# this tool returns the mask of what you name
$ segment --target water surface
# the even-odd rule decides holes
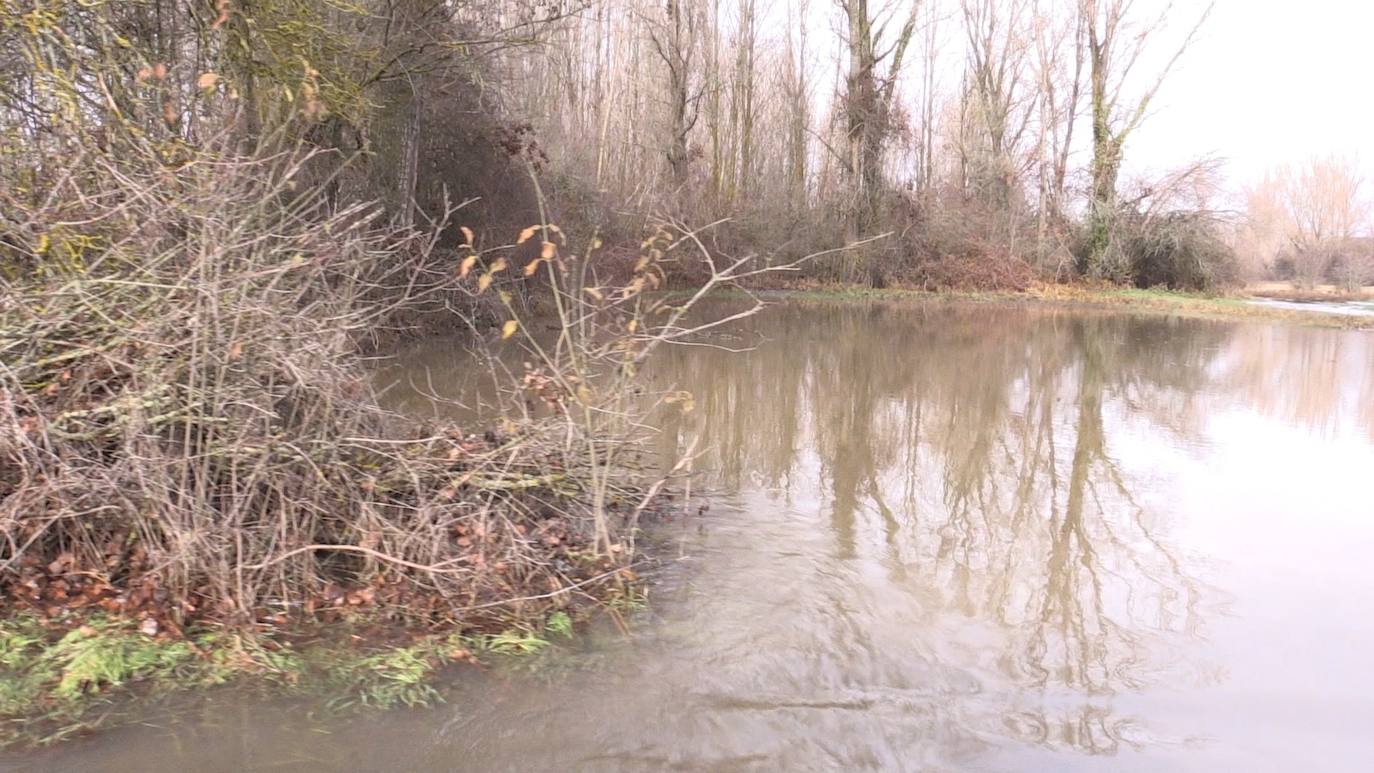
[[[1303,302],[1264,298],[1254,298],[1248,302],[1255,305],[1287,310],[1360,317],[1374,316],[1374,304],[1367,301],[1357,301]]]
[[[553,673],[469,675],[440,707],[337,722],[312,718],[298,708],[227,699],[149,726],[127,728],[14,761],[18,770],[629,770],[1214,771],[1367,770],[1374,705],[1374,334],[1050,308],[967,304],[838,304],[786,302],[714,339],[746,354],[701,347],[670,348],[652,366],[656,385],[693,391],[696,409],[661,416],[660,449],[707,448],[689,515],[657,527],[653,538],[668,561],[652,589],[653,605],[630,639],[596,632]],[[417,411],[430,409],[420,392],[459,397],[474,381],[457,344],[435,340],[405,353],[392,399]]]

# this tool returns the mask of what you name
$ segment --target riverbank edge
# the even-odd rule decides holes
[[[299,700],[313,708],[336,713],[428,706],[445,701],[442,687],[466,669],[536,668],[541,657],[572,645],[597,615],[607,615],[623,628],[625,616],[645,606],[646,596],[639,578],[627,571],[629,581],[612,584],[591,603],[530,615],[510,615],[504,625],[427,632],[394,628],[364,611],[328,625],[253,630],[201,627],[174,634],[150,632],[138,619],[102,614],[83,619],[42,620],[28,613],[9,614],[0,620],[0,750],[9,752],[51,745],[76,736],[141,720],[173,700],[205,696],[217,690],[236,690],[276,700]]]
[[[970,303],[1007,303],[1127,311],[1205,319],[1226,319],[1279,322],[1311,327],[1350,330],[1374,330],[1374,317],[1271,307],[1250,303],[1250,297],[1239,294],[1201,294],[1170,290],[1076,285],[1037,285],[1022,291],[991,291],[927,290],[897,287],[876,289],[851,286],[830,285],[754,288],[752,292],[766,301],[782,300],[959,302]],[[738,297],[742,292],[731,291]]]

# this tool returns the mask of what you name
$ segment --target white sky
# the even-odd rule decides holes
[[[1177,166],[1201,155],[1214,154],[1227,159],[1227,177],[1232,187],[1251,183],[1273,165],[1331,152],[1359,157],[1367,176],[1374,178],[1374,30],[1374,0],[1221,0],[1196,42],[1161,90],[1151,114],[1127,146],[1127,167],[1136,171]],[[1178,0],[1175,7],[1184,13],[1200,13],[1204,0]]]

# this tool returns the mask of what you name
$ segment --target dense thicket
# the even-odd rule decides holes
[[[525,595],[562,600],[589,575],[613,576],[611,514],[638,501],[637,474],[616,461],[633,443],[599,415],[506,413],[493,432],[418,424],[381,410],[358,355],[385,338],[443,319],[481,334],[484,323],[504,321],[507,338],[518,328],[519,281],[494,281],[508,261],[477,249],[469,221],[494,232],[541,223],[530,170],[540,159],[527,128],[503,122],[487,82],[488,54],[513,34],[482,4],[144,1],[78,2],[36,0],[0,6],[0,453],[0,586],[7,604],[55,615],[75,606],[147,616],[171,627],[194,617],[241,621],[326,607],[378,604],[411,621],[464,623],[467,611]],[[569,356],[595,362],[597,352],[563,347],[516,385],[560,405],[571,392]],[[529,243],[550,266],[562,259],[552,230]],[[597,406],[599,395],[583,388],[580,403]],[[646,260],[635,276],[642,287],[654,260]]]

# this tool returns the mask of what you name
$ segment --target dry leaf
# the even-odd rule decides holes
[[[517,332],[519,325],[518,320],[509,320],[504,323],[502,330],[502,339],[505,340],[510,338]]]
[[[474,239],[473,231],[464,225],[460,230],[464,236],[465,240],[464,245],[470,247],[473,245]]]
[[[584,288],[584,292],[593,298],[598,301],[604,300],[604,295],[598,288],[592,287]]]
[[[197,87],[202,90],[209,90],[214,88],[220,80],[220,76],[212,72],[207,72],[198,77],[197,83]]]
[[[489,273],[494,274],[504,270],[507,268],[507,260],[503,257],[497,259],[492,265],[489,270]]]
[[[522,244],[531,238],[540,230],[540,226],[532,226],[523,230],[520,234],[517,240],[517,245]]]
[[[553,242],[545,241],[542,246],[541,257],[546,260],[552,259],[556,255],[557,247]]]
[[[541,261],[540,259],[535,259],[526,265],[523,270],[523,274],[527,277],[531,276],[536,272]]]
[[[488,273],[481,276],[478,281],[478,292],[480,293],[489,288],[494,278]]]
[[[459,272],[460,278],[465,278],[470,272],[477,262],[478,258],[476,255],[470,255],[461,262]]]

